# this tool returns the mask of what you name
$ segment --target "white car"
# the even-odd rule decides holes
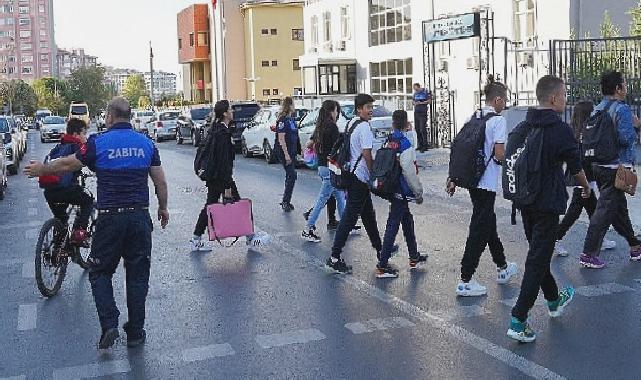
[[[148,134],[147,124],[149,123],[154,116],[154,111],[150,110],[135,110],[132,115],[132,125],[135,130],[143,133]]]
[[[43,118],[41,122],[40,133],[40,139],[42,143],[53,141],[60,141],[62,135],[66,130],[66,123],[64,118],[60,116],[48,116]]]
[[[177,121],[180,115],[180,111],[174,110],[168,111],[160,111],[155,114],[147,125],[149,129],[149,133],[156,142],[160,142],[166,139],[175,139],[176,135]]]
[[[8,115],[7,119],[13,139],[16,141],[17,151],[17,156],[19,160],[22,160],[27,150],[27,133],[17,122],[14,117]]]
[[[275,138],[275,133],[277,116],[280,110],[280,106],[269,106],[261,109],[255,114],[253,118],[246,126],[242,134],[241,141],[241,151],[244,157],[251,157],[255,155],[262,155],[270,165],[276,162],[276,158],[273,152],[273,146]]]
[[[0,136],[2,139],[3,161],[3,171],[6,170],[9,174],[14,175],[18,174],[19,166],[19,143],[16,139],[14,134],[11,133],[11,125],[8,117],[4,116],[0,116]]]
[[[0,200],[3,200],[5,196],[5,191],[8,185],[7,169],[7,165],[5,164],[6,154],[5,149],[3,144],[0,144]]]

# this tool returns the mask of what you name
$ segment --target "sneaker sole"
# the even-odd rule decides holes
[[[637,257],[630,256],[630,261],[641,261],[641,256],[637,256]]]
[[[530,343],[535,341],[537,337],[527,337],[523,336],[519,333],[511,329],[509,329],[506,335],[510,338],[522,343]]]
[[[574,295],[575,294],[572,294],[568,301],[563,305],[558,307],[556,311],[552,311],[548,310],[548,313],[551,318],[557,318],[562,316],[565,308],[568,304],[572,302]]]
[[[567,252],[554,252],[555,256],[562,257],[566,257],[570,254]]]
[[[498,279],[497,277],[497,283],[501,285],[504,285],[510,283],[512,279],[518,275],[516,272],[515,274],[514,274],[510,276],[505,279]]]
[[[426,263],[424,262],[420,262],[414,265],[410,264],[409,267],[410,271],[411,270],[421,269],[426,266]]]
[[[380,279],[391,278],[398,278],[398,274],[382,273],[376,273],[376,277]]]
[[[98,345],[98,349],[105,350],[111,348],[119,337],[119,333],[117,329],[112,329],[101,339]]]
[[[333,274],[343,275],[346,274],[352,274],[352,270],[346,272],[342,272],[337,270],[326,264],[325,265],[325,269],[328,273]]]
[[[586,268],[593,269],[602,269],[606,266],[604,265],[597,265],[589,263],[581,262],[580,261],[580,265]]]
[[[302,236],[302,239],[308,242],[319,243],[322,241],[319,239],[315,239],[311,237]]]
[[[483,292],[461,292],[457,291],[456,294],[461,297],[478,297],[487,295],[487,291]]]

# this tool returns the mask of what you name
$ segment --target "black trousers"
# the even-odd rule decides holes
[[[206,203],[199,215],[194,231],[194,236],[200,236],[204,234],[206,229],[208,225],[207,214],[206,209],[207,205],[219,203],[221,198],[224,194],[225,189],[218,184],[212,183],[207,183],[208,190]],[[232,182],[231,188],[232,192],[232,197],[235,199],[240,199],[240,198],[235,182]]]
[[[73,225],[74,229],[81,228],[87,228],[93,208],[94,201],[93,197],[89,194],[80,186],[73,186],[68,188],[45,190],[44,195],[47,202],[55,218],[67,223],[69,218],[67,211],[68,206],[71,204],[80,206],[80,210],[76,217]]]
[[[417,135],[418,140],[417,144],[419,150],[424,150],[428,148],[427,123],[427,112],[414,112],[414,124]]]
[[[533,210],[523,209],[521,211],[524,229],[529,246],[520,292],[516,304],[512,310],[512,316],[522,321],[526,321],[530,308],[531,310],[541,289],[547,301],[556,301],[558,297],[558,288],[555,280],[550,270],[550,264],[554,249],[555,241],[555,234],[558,224],[559,215],[550,213],[544,213]]]
[[[345,245],[350,232],[354,227],[360,215],[364,227],[367,233],[373,247],[377,252],[382,250],[382,244],[377,224],[376,217],[369,189],[367,185],[359,180],[354,180],[352,185],[347,191],[347,201],[343,216],[342,216],[335,234],[332,250],[332,256],[336,258],[340,258],[342,250]]]
[[[294,189],[295,183],[297,179],[297,174],[295,165],[296,165],[295,161],[296,159],[294,155],[291,162],[288,166],[283,159],[283,166],[286,174],[285,179],[285,186],[282,201],[284,203],[291,203],[291,201]]]
[[[584,245],[583,253],[595,257],[600,254],[600,248],[604,237],[611,224],[618,234],[625,238],[630,246],[637,246],[641,244],[635,235],[629,216],[626,196],[624,192],[615,188],[616,169],[612,169],[595,166],[593,169],[596,180],[599,187],[600,196],[597,202],[596,209],[590,221]]]
[[[469,190],[473,206],[472,216],[469,227],[469,232],[463,257],[461,263],[461,279],[468,282],[474,274],[477,268],[482,254],[487,246],[489,249],[493,260],[497,267],[504,267],[506,264],[506,260],[503,246],[498,235],[496,216],[494,209],[495,203],[496,193],[486,190],[477,188]]]
[[[580,216],[584,208],[585,209],[590,219],[594,213],[597,205],[597,198],[593,191],[588,199],[582,197],[582,188],[574,188],[572,198],[565,215],[559,225],[557,232],[556,240],[558,241],[562,240],[572,226]]]

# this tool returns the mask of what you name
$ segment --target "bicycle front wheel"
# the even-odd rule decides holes
[[[41,229],[36,246],[35,261],[35,277],[38,288],[42,295],[46,297],[54,297],[58,292],[66,274],[68,259],[63,250],[65,241],[67,234],[67,226],[59,220],[54,218],[47,221]]]

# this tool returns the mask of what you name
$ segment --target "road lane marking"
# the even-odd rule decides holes
[[[298,330],[276,334],[262,335],[256,335],[256,341],[262,348],[266,349],[294,344],[302,344],[314,341],[324,340],[326,337],[323,333],[316,329],[304,329],[302,330]]]
[[[549,369],[496,344],[438,316],[424,310],[419,307],[401,299],[378,288],[364,281],[349,275],[345,276],[337,275],[337,280],[352,286],[356,290],[379,300],[410,316],[426,323],[449,334],[456,339],[496,359],[506,365],[516,369],[524,374],[537,379],[556,379],[560,380],[565,378]],[[325,266],[324,262],[311,256],[278,238],[273,235],[272,243],[279,246],[285,252],[304,261],[309,265],[324,271]]]
[[[38,237],[39,233],[39,229],[30,229],[25,231],[25,238],[28,239],[35,239]]]
[[[35,266],[34,262],[30,261],[28,262],[23,263],[22,268],[22,278],[31,278],[29,279],[35,278]]]
[[[28,208],[28,216],[36,216],[38,214],[38,210],[35,208]]]
[[[121,360],[107,361],[99,363],[58,369],[54,370],[53,375],[53,380],[65,380],[74,379],[93,378],[112,375],[120,373],[126,373],[132,371],[129,362],[127,359]]]
[[[402,317],[391,317],[393,318],[372,319],[360,322],[350,323],[345,324],[345,328],[349,330],[354,334],[359,334],[370,333],[376,331],[381,331],[391,329],[395,329],[413,327],[416,325],[412,322]]]
[[[182,350],[182,360],[186,362],[193,362],[206,360],[218,357],[229,356],[234,355],[236,353],[230,344],[226,343],[222,344],[217,344],[198,347]]]
[[[34,222],[15,224],[11,224],[0,226],[0,230],[22,229],[26,227],[35,227],[42,226],[43,222],[34,221]]]
[[[26,380],[26,376],[24,375],[18,375],[20,376],[15,376],[0,378],[0,380]]]
[[[466,306],[462,305],[453,309],[441,311],[435,311],[435,314],[444,319],[448,320],[452,320],[456,318],[469,318],[481,316],[489,313],[485,308],[477,305],[472,305]]]
[[[36,328],[37,324],[37,304],[22,304],[24,305],[19,305],[18,316],[17,330],[20,331],[32,330]]]
[[[576,294],[581,295],[587,297],[593,297],[609,295],[618,293],[635,291],[635,289],[627,286],[615,283],[606,283],[604,284],[599,284],[586,286],[582,286],[575,289]]]

